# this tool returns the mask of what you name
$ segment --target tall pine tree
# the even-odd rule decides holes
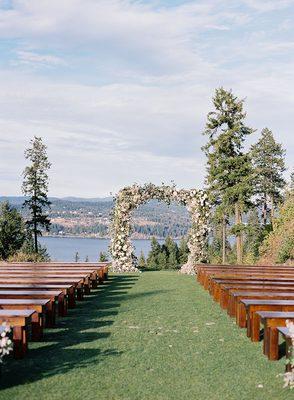
[[[251,156],[255,171],[255,192],[258,204],[262,209],[262,221],[264,226],[272,222],[274,215],[275,207],[281,199],[281,189],[283,189],[286,183],[283,177],[283,173],[285,170],[285,160],[284,162],[285,151],[280,144],[275,141],[273,134],[268,128],[264,128],[261,133],[261,137],[257,143],[251,147]]]
[[[46,212],[52,203],[47,198],[48,186],[48,176],[47,172],[51,165],[47,158],[46,147],[43,143],[41,137],[35,137],[31,141],[31,147],[25,151],[25,158],[30,161],[30,165],[26,167],[23,173],[24,177],[22,188],[23,194],[28,197],[23,204],[24,208],[28,209],[30,216],[27,222],[27,226],[33,237],[35,253],[38,253],[38,242],[37,238],[42,235],[41,229],[44,228],[48,231],[50,226],[50,220]]]
[[[222,236],[223,240],[223,253],[222,262],[226,263],[226,228],[228,221],[228,217],[233,214],[235,218],[235,223],[232,232],[236,237],[236,242],[237,262],[242,264],[243,242],[243,233],[242,214],[250,202],[252,191],[252,169],[250,159],[248,154],[244,153],[243,146],[245,138],[254,131],[245,124],[245,120],[246,114],[243,110],[244,100],[239,99],[233,95],[232,91],[227,91],[222,88],[216,90],[213,100],[214,111],[208,113],[206,127],[204,133],[208,138],[208,142],[203,148],[207,157],[207,177],[206,181],[210,194],[211,200],[215,206],[216,213],[221,216],[223,228]]]

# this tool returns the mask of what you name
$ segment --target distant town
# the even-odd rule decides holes
[[[56,198],[50,198],[51,203],[51,209],[49,215],[51,222],[50,232],[44,232],[44,235],[66,237],[108,238],[108,230],[113,202],[111,197],[107,198],[87,199],[70,197],[62,199]],[[170,236],[176,239],[181,237],[187,234],[190,223],[189,216],[186,208],[175,204],[168,206],[164,203],[160,203],[156,201],[152,201],[147,204],[143,205],[135,211],[133,219],[134,225],[133,239],[148,239],[152,237],[159,239]],[[8,200],[13,205],[25,216],[25,211],[21,208],[24,198],[20,196],[18,197],[9,196],[7,197],[0,197],[0,201]]]

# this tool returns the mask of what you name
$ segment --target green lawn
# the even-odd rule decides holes
[[[31,344],[28,358],[19,361],[9,360],[4,368],[0,382],[1,386],[0,399],[49,399],[94,399],[100,400],[122,399],[178,400],[183,399],[224,400],[293,399],[293,392],[282,388],[282,378],[276,376],[284,371],[284,361],[270,362],[262,355],[261,343],[253,344],[247,339],[245,331],[236,327],[233,320],[228,317],[195,280],[195,277],[183,276],[173,272],[149,272],[139,275],[112,276],[108,282],[59,322],[57,329],[46,330],[44,342]]]

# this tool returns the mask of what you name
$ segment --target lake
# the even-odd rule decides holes
[[[45,245],[52,261],[64,261],[71,262],[75,261],[75,255],[77,251],[79,253],[80,261],[84,261],[88,255],[88,260],[94,262],[98,260],[100,251],[107,252],[109,247],[110,239],[81,238],[57,237],[40,237],[39,241],[41,245]],[[135,252],[138,257],[142,250],[146,257],[150,249],[151,240],[133,240],[133,244],[135,247]],[[159,239],[160,244],[164,242]]]

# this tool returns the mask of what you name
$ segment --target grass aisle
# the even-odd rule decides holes
[[[20,361],[11,361],[5,366],[0,382],[1,386],[0,399],[27,399],[34,400],[77,399],[164,400],[195,399],[210,400],[291,399],[294,394],[282,388],[282,379],[275,376],[284,370],[284,361],[269,363],[262,354],[261,344],[253,344],[247,339],[245,330],[240,330],[199,285],[193,277],[183,276],[173,272],[149,272],[136,276],[115,276],[75,310],[70,310],[70,316],[60,321],[57,329],[46,331],[44,342],[31,344],[31,349],[27,358]]]

